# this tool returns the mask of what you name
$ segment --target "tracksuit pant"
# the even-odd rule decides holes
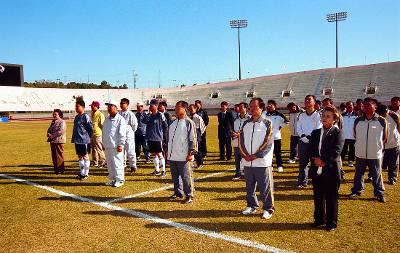
[[[247,207],[257,208],[259,207],[258,200],[256,194],[256,188],[257,186],[260,193],[260,197],[263,203],[263,209],[269,211],[273,212],[274,210],[273,182],[272,171],[272,167],[246,167],[245,165],[244,169],[246,182],[246,195]]]
[[[277,167],[281,167],[283,164],[282,160],[281,147],[281,139],[277,140],[274,140],[274,153],[276,161]]]
[[[354,180],[354,185],[352,189],[352,193],[359,194],[364,190],[364,175],[367,165],[369,169],[369,175],[371,176],[374,189],[374,196],[384,196],[384,189],[381,171],[381,159],[363,159],[356,157],[356,162]]]
[[[241,158],[242,160],[241,154],[239,148],[240,147],[234,147],[235,166],[236,170],[235,169],[235,174],[242,174],[243,176],[243,172],[241,166]]]
[[[348,155],[348,162],[354,162],[355,158],[355,140],[349,139],[345,139],[344,146],[341,155],[342,161],[345,161],[345,157],[347,153]]]
[[[192,196],[194,182],[192,176],[192,172],[189,167],[189,162],[185,161],[174,161],[170,160],[170,168],[173,182],[174,186],[174,194],[181,197],[185,195],[187,197]]]
[[[199,166],[203,165],[203,156],[202,152],[200,148],[198,148],[198,150],[194,156],[195,160],[196,160],[197,166]],[[201,135],[201,131],[198,127],[196,130],[197,142],[197,147],[200,147],[201,139],[202,138]]]
[[[140,158],[141,151],[142,149],[145,156],[146,160],[149,160],[150,159],[150,155],[148,151],[147,144],[145,137],[141,134],[135,134],[135,149],[136,157],[139,158]]]
[[[297,148],[300,137],[298,136],[291,136],[290,143],[290,160],[295,160],[297,156]]]
[[[201,137],[201,141],[199,146],[199,150],[201,150],[203,157],[207,156],[207,152],[206,137],[206,132],[205,130]]]
[[[398,169],[399,163],[399,149],[397,146],[396,148],[388,149],[384,149],[383,154],[384,155],[382,165],[382,169],[388,169],[388,176],[389,180],[397,180]]]
[[[314,209],[314,219],[315,223],[324,224],[330,228],[336,228],[338,220],[338,205],[339,191],[340,181],[332,180],[324,180],[318,176],[312,180],[313,187]]]
[[[310,147],[311,149],[310,143],[305,143],[301,141],[299,141],[298,146],[299,167],[298,184],[299,185],[306,185],[307,183],[308,173],[308,169],[306,169],[311,157],[310,156]]]
[[[122,152],[118,152],[116,148],[106,148],[105,150],[105,154],[106,158],[108,171],[109,175],[108,174],[109,181],[124,181],[124,149]]]
[[[135,140],[134,136],[128,136],[125,143],[125,154],[127,159],[125,160],[129,161],[130,168],[131,167],[136,167],[136,157],[135,144]]]

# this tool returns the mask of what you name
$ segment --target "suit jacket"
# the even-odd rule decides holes
[[[232,131],[233,121],[233,116],[231,112],[229,111],[227,111],[225,116],[223,119],[222,114],[222,112],[219,112],[218,115],[218,138],[221,139],[230,137],[231,129]]]
[[[341,129],[333,126],[322,142],[321,146],[321,150],[319,151],[320,136],[323,128],[314,130],[312,131],[310,139],[311,148],[310,152],[311,157],[319,157],[326,165],[323,167],[321,175],[317,175],[317,171],[318,167],[312,162],[309,172],[310,178],[315,179],[322,179],[332,181],[340,181],[341,176],[341,172],[340,172],[342,164],[341,159],[341,154],[344,144],[344,135]]]

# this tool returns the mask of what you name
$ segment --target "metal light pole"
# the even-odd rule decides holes
[[[238,66],[239,76],[239,80],[241,80],[241,58],[240,41],[240,29],[242,28],[246,28],[248,25],[248,21],[246,20],[231,20],[230,23],[231,28],[233,28],[237,29],[238,45]]]
[[[338,68],[338,22],[346,20],[347,16],[347,12],[341,12],[337,13],[334,13],[325,15],[328,22],[335,22],[336,26],[336,68]]]

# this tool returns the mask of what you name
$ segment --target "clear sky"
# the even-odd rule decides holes
[[[97,0],[0,0],[0,62],[24,64],[25,80],[30,81],[42,79],[68,81],[88,81],[98,83],[103,79],[115,84],[127,83],[132,88],[132,69],[138,74],[138,87],[157,87],[159,79],[162,87],[196,83],[215,82],[237,78],[237,32],[228,25],[230,19],[248,19],[249,26],[241,31],[242,71],[243,78],[331,67],[335,67],[335,25],[326,21],[326,13],[348,11],[348,20],[339,23],[340,56],[338,65],[347,66],[400,60],[400,0],[283,0],[279,1],[265,0],[256,1],[232,0]]]

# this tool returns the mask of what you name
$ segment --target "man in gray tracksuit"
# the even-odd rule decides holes
[[[187,204],[192,202],[193,182],[191,174],[192,171],[189,167],[190,162],[193,160],[193,156],[197,149],[196,128],[194,123],[186,114],[188,107],[187,101],[178,101],[175,106],[175,110],[177,118],[172,122],[169,128],[168,151],[168,159],[170,162],[170,166],[172,178],[174,185],[174,194],[169,198],[172,200],[182,198],[184,193],[186,197],[183,203]]]
[[[364,115],[357,118],[354,123],[355,149],[356,163],[354,179],[354,185],[351,191],[350,197],[353,198],[360,196],[364,188],[364,174],[367,166],[368,166],[374,188],[374,194],[379,202],[385,202],[383,180],[382,181],[381,168],[383,155],[384,143],[386,142],[388,133],[387,123],[384,118],[375,113],[377,106],[377,100],[369,97],[364,99],[363,103],[364,105]]]
[[[247,205],[246,209],[242,211],[242,214],[247,215],[256,212],[259,206],[257,197],[255,192],[257,186],[260,192],[260,196],[264,204],[263,208],[264,210],[262,218],[266,219],[270,219],[274,211],[273,182],[272,173],[272,165],[274,142],[272,135],[273,130],[271,121],[268,119],[261,116],[264,105],[262,98],[253,98],[250,103],[250,110],[252,117],[244,123],[239,135],[239,146],[243,162],[246,181],[246,193]]]
[[[125,120],[127,125],[127,129],[125,146],[125,150],[126,156],[129,162],[130,168],[130,172],[132,173],[136,172],[137,168],[136,162],[135,139],[135,131],[137,130],[138,124],[137,118],[133,112],[129,110],[129,99],[125,98],[122,98],[120,104],[121,110],[119,113]]]

